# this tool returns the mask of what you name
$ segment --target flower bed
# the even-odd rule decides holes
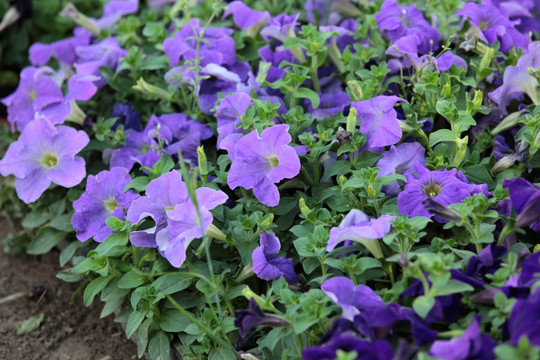
[[[136,337],[139,356],[166,359],[176,352],[183,359],[485,359],[536,358],[540,356],[540,281],[540,189],[539,182],[540,154],[540,78],[539,5],[535,1],[429,2],[310,0],[303,2],[247,1],[163,1],[113,0],[104,4],[102,14],[93,19],[68,3],[59,15],[74,22],[73,36],[50,43],[34,43],[29,50],[30,65],[22,70],[17,90],[3,100],[13,135],[2,131],[3,142],[12,139],[0,163],[5,199],[16,197],[30,206],[10,203],[24,214],[20,239],[28,236],[27,253],[44,254],[67,239],[60,256],[60,279],[78,283],[86,306],[98,298],[105,303],[101,316],[116,314],[116,321],[126,323],[126,337]]]

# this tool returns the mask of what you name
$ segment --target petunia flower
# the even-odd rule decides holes
[[[342,308],[342,317],[349,320],[353,320],[356,315],[364,311],[370,311],[379,306],[384,305],[383,301],[372,289],[365,285],[361,284],[355,286],[351,279],[344,277],[334,277],[325,281],[321,286],[321,288],[329,298]]]
[[[529,256],[523,261],[521,273],[510,278],[501,290],[506,296],[520,299],[524,299],[529,296],[531,288],[540,278],[540,253],[537,252]]]
[[[402,131],[397,118],[397,113],[393,106],[399,101],[408,102],[396,96],[385,96],[381,95],[371,99],[352,103],[351,106],[357,110],[357,116],[361,119],[360,132],[366,135],[368,149],[386,146],[395,144],[401,140]]]
[[[254,27],[259,27],[263,26],[271,17],[270,13],[266,11],[256,11],[252,9],[241,1],[233,1],[228,4],[226,9],[223,14],[222,18],[224,19],[232,14],[233,16],[233,20],[236,26],[241,29],[248,29]]]
[[[85,162],[83,158],[76,156],[89,142],[89,136],[83,131],[78,131],[70,127],[61,125],[55,127],[44,116],[39,116],[25,127],[17,141],[11,143],[4,157],[0,162],[0,174],[6,176],[11,174],[15,176],[15,187],[18,196],[24,203],[31,203],[39,198],[52,182],[63,187],[70,188],[79,184],[86,177]]]
[[[343,91],[333,93],[325,94],[319,94],[320,102],[318,109],[314,109],[311,102],[306,99],[305,104],[307,108],[307,112],[309,112],[314,119],[319,120],[330,118],[339,113],[342,112],[349,103],[350,99],[349,95]]]
[[[344,333],[346,334],[336,336],[326,343],[322,345],[314,346],[310,348],[302,350],[302,360],[335,360],[339,349],[344,352],[356,352],[358,360],[390,360],[394,359],[394,353],[389,343],[385,341],[379,341],[371,342],[364,340],[349,333]]]
[[[375,257],[379,258],[383,256],[379,241],[384,236],[389,232],[391,227],[390,222],[394,220],[396,216],[387,215],[383,215],[376,219],[369,219],[367,215],[361,211],[355,209],[350,211],[342,221],[339,226],[331,229],[329,240],[327,246],[327,251],[331,251],[335,249],[337,245],[345,241],[355,241],[360,243],[366,247]]]
[[[249,301],[248,309],[236,310],[236,318],[233,324],[239,329],[240,337],[245,338],[251,329],[258,326],[265,325],[275,327],[284,326],[288,326],[289,322],[277,315],[263,312],[253,297]]]
[[[425,54],[438,49],[438,42],[440,38],[439,32],[428,23],[422,14],[415,5],[404,7],[398,6],[396,0],[386,0],[383,4],[379,13],[374,16],[378,27],[382,32],[383,35],[388,37],[393,44],[401,38],[407,36],[415,36],[418,40],[418,53]]]
[[[421,164],[425,164],[425,149],[420,143],[415,142],[413,143],[403,143],[397,146],[392,146],[389,150],[382,153],[382,158],[379,159],[375,165],[379,169],[378,176],[387,176],[395,174],[403,174],[414,171],[413,165],[417,162]],[[383,188],[383,191],[389,196],[396,196],[400,191],[400,187],[397,180]]]
[[[489,244],[488,246],[478,253],[478,255],[470,258],[465,273],[466,275],[474,277],[480,277],[485,282],[491,281],[485,276],[488,274],[493,274],[501,267],[502,259],[507,252],[506,248],[502,246],[494,246],[493,244]]]
[[[455,169],[450,170],[442,169],[443,170],[430,171],[417,162],[414,166],[417,175],[416,176],[411,172],[406,173],[407,183],[399,194],[397,200],[400,214],[412,217],[418,216],[431,217],[433,216],[424,206],[422,202],[429,197],[433,198],[436,202],[445,206],[461,202],[464,199],[478,193],[482,193],[488,196],[487,185],[477,185],[469,183],[463,173],[459,172]],[[440,222],[445,222],[447,221],[435,215],[435,219]]]
[[[278,189],[275,184],[286,178],[294,178],[300,171],[300,160],[294,148],[288,145],[291,141],[291,137],[288,132],[290,126],[283,124],[272,126],[263,130],[259,136],[255,130],[240,138],[236,142],[225,147],[232,161],[227,180],[228,184],[231,189],[241,186],[247,189],[252,189],[255,196],[260,202],[268,206],[274,206],[278,205],[280,197]]]
[[[142,132],[143,130],[141,122],[141,113],[134,108],[130,103],[124,102],[118,102],[114,104],[111,116],[113,118],[119,118],[111,128],[112,130],[116,130],[116,129],[121,123],[124,127],[124,129],[133,129],[131,130]]]
[[[83,242],[93,237],[96,242],[102,242],[113,232],[105,223],[106,219],[113,216],[123,220],[127,209],[133,200],[140,197],[131,190],[124,192],[125,186],[132,180],[127,169],[115,167],[108,171],[104,170],[97,174],[88,176],[87,183],[85,191],[78,200],[73,201],[74,213],[71,220],[78,240]]]
[[[536,230],[540,230],[540,187],[533,184],[522,178],[517,178],[513,179],[503,179],[503,187],[508,189],[512,206],[518,215],[516,219],[516,226],[519,227],[530,226],[531,229]]]
[[[540,322],[537,320],[540,315],[540,289],[537,288],[536,291],[525,299],[520,299],[516,301],[508,320],[508,330],[510,337],[510,342],[513,346],[517,345],[522,337],[527,336],[531,345],[538,346],[540,347]]]
[[[120,47],[117,39],[113,37],[109,37],[102,40],[101,42],[85,46],[79,46],[74,49],[78,57],[77,61],[75,64],[77,74],[84,75],[92,75],[98,78],[94,83],[98,86],[102,86],[106,84],[106,80],[101,76],[99,68],[102,67],[110,67],[116,70],[120,63],[123,57],[127,56],[128,52]]]
[[[247,94],[242,92],[238,92],[220,99],[220,104],[216,107],[217,129],[218,136],[217,143],[217,147],[220,148],[221,141],[231,134],[237,133],[241,133],[242,129],[237,127],[237,125],[241,124],[241,116],[244,116],[247,109],[252,103],[252,98]]]
[[[252,254],[253,272],[261,279],[268,281],[276,279],[283,276],[288,283],[293,284],[298,283],[298,279],[293,267],[294,263],[292,258],[277,257],[274,255],[279,252],[281,245],[278,238],[274,234],[266,233],[260,233],[260,246],[255,249]]]
[[[33,66],[41,66],[46,64],[53,56],[59,60],[62,63],[69,65],[73,65],[77,60],[76,47],[89,45],[91,37],[90,33],[82,28],[78,27],[73,30],[74,37],[63,39],[47,44],[36,42],[29,49],[29,59]]]
[[[268,25],[263,28],[260,33],[265,40],[269,42],[273,39],[279,40],[283,43],[288,39],[295,36],[295,28],[297,24],[297,20],[299,16],[299,14],[292,15],[290,16],[286,14],[281,14],[273,18],[272,18]]]
[[[438,340],[433,343],[429,351],[429,355],[433,356],[440,359],[449,360],[462,360],[471,359],[490,360],[495,359],[494,350],[496,343],[489,335],[480,333],[481,316],[477,315],[473,319],[471,323],[467,329],[459,338],[455,338],[447,341]]]
[[[233,30],[226,28],[217,28],[209,27],[204,29],[203,40],[199,42],[197,54],[197,43],[196,36],[200,36],[203,31],[203,28],[198,19],[191,19],[179,29],[172,38],[165,39],[163,46],[165,52],[170,60],[170,66],[177,66],[181,58],[185,61],[190,61],[195,59],[196,53],[200,59],[200,65],[204,67],[209,64],[224,65],[233,65],[236,61],[235,43],[232,37]]]
[[[310,23],[318,25],[334,25],[338,24],[341,18],[340,14],[334,10],[334,3],[339,2],[335,0],[307,0],[304,6],[307,15],[307,19]]]

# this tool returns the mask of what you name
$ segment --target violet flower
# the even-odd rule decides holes
[[[69,38],[63,39],[47,44],[36,42],[29,49],[29,59],[33,66],[40,66],[44,65],[54,56],[62,63],[73,65],[77,60],[77,55],[75,49],[79,46],[85,46],[89,45],[91,37],[89,32],[84,29],[78,27],[73,30],[74,36]]]
[[[366,247],[377,259],[383,256],[379,240],[389,232],[391,227],[390,221],[395,220],[395,216],[387,215],[383,215],[376,219],[369,219],[367,215],[361,211],[355,209],[350,211],[342,221],[339,226],[331,229],[329,240],[327,246],[327,251],[331,251],[335,249],[337,245],[345,241],[355,241],[360,243]]]
[[[227,150],[232,161],[227,180],[228,184],[231,189],[241,186],[247,189],[252,189],[255,196],[261,203],[272,207],[278,205],[280,197],[278,189],[275,184],[286,178],[294,178],[300,171],[300,160],[294,148],[288,145],[291,141],[291,137],[288,132],[290,126],[283,124],[272,126],[263,130],[259,136],[255,130],[242,137],[234,144],[222,145]]]
[[[245,338],[251,329],[258,326],[265,325],[274,327],[287,326],[290,324],[286,320],[279,316],[274,314],[264,313],[253,297],[249,301],[248,309],[236,310],[236,318],[233,324],[239,329],[240,337]]]
[[[227,5],[227,7],[223,14],[222,19],[226,18],[232,14],[234,23],[238,28],[243,29],[248,29],[254,27],[260,27],[264,25],[271,17],[270,13],[266,11],[256,11],[252,9],[241,1],[233,1]]]
[[[321,288],[329,298],[342,308],[342,317],[349,320],[353,320],[356,315],[364,311],[368,312],[379,306],[384,305],[383,301],[372,289],[367,286],[362,284],[355,286],[351,279],[344,277],[334,277],[325,281],[321,286]]]
[[[147,131],[142,132],[138,132],[132,129],[128,129],[124,132],[128,134],[125,145],[116,149],[103,152],[104,159],[109,156],[109,162],[111,167],[122,167],[131,170],[134,164],[138,164],[141,166],[151,167],[158,161],[161,156],[157,150],[152,149],[152,146],[156,145],[155,141],[149,137]]]
[[[375,15],[377,25],[384,35],[388,37],[393,44],[402,37],[413,35],[418,39],[418,49],[419,53],[424,54],[434,51],[438,49],[438,43],[440,36],[439,32],[428,23],[420,11],[413,5],[406,7],[398,7],[396,0],[386,0],[383,4],[379,13]]]
[[[209,27],[205,29],[203,36],[204,41],[200,41],[199,46],[198,57],[201,58],[200,65],[204,67],[209,64],[224,65],[233,65],[236,61],[235,43],[232,37],[233,30],[225,28],[217,28]],[[166,38],[163,44],[164,50],[170,60],[170,66],[174,66],[178,65],[180,59],[187,61],[195,60],[197,45],[196,37],[200,36],[203,29],[198,19],[191,19],[188,23],[184,24],[172,38]]]
[[[85,191],[78,200],[73,202],[74,213],[71,220],[78,240],[83,242],[93,237],[96,242],[102,242],[113,232],[105,223],[106,219],[113,216],[123,220],[125,216],[127,209],[133,200],[140,197],[131,190],[124,192],[125,186],[132,180],[128,172],[125,168],[120,168],[116,167],[108,171],[102,171],[96,175],[92,175],[88,176]]]
[[[298,61],[290,50],[286,49],[283,49],[283,46],[277,46],[274,50],[269,46],[266,46],[259,48],[258,53],[262,60],[271,64],[267,74],[266,75],[266,81],[270,82],[274,82],[284,77],[286,68],[279,67],[280,63],[284,61],[292,63],[297,63]]]
[[[242,122],[240,117],[245,115],[247,109],[252,103],[251,96],[242,92],[238,92],[220,99],[220,104],[216,107],[217,129],[218,136],[217,143],[217,147],[220,148],[221,141],[231,134],[237,133],[241,133],[243,129],[236,127]]]
[[[495,273],[500,267],[502,263],[502,259],[507,252],[506,248],[502,246],[494,246],[493,244],[489,244],[488,246],[478,253],[478,255],[470,258],[465,273],[466,275],[474,277],[480,277],[485,282],[491,282],[485,275]]]
[[[525,49],[531,41],[527,34],[523,34],[515,28],[519,21],[510,21],[507,14],[503,12],[493,5],[491,0],[483,0],[481,5],[471,2],[466,3],[461,9],[457,11],[455,15],[468,18],[472,26],[476,28],[481,39],[489,44],[499,41],[501,44],[500,52],[506,53],[513,47]]]
[[[319,107],[316,109],[313,108],[311,101],[307,100],[303,103],[306,105],[308,111],[314,119],[319,120],[330,118],[339,113],[342,112],[349,103],[350,99],[349,95],[343,91],[333,93],[329,94],[319,94],[320,102]]]
[[[85,162],[82,157],[74,156],[83,149],[89,142],[89,136],[83,131],[79,131],[67,126],[53,126],[45,117],[39,116],[25,127],[17,141],[11,143],[4,157],[0,162],[0,174],[6,176],[11,174],[15,176],[15,188],[18,196],[24,203],[31,203],[39,198],[52,182],[63,187],[70,188],[79,184],[86,177]]]
[[[341,18],[338,12],[333,10],[333,4],[338,0],[307,0],[304,6],[307,15],[307,19],[310,23],[318,25],[334,25],[338,24]]]
[[[283,276],[289,284],[294,284],[298,283],[298,279],[294,269],[294,263],[292,258],[277,257],[275,256],[279,251],[281,247],[279,240],[274,234],[266,233],[260,233],[260,246],[255,249],[252,254],[253,272],[261,279],[268,281],[276,279]]]
[[[517,178],[513,179],[503,179],[503,187],[508,189],[511,202],[514,209],[518,215],[516,219],[516,226],[519,227],[530,226],[531,229],[536,230],[540,230],[540,187],[533,184],[522,178]]]
[[[75,51],[78,57],[78,59],[75,66],[77,74],[86,75],[92,75],[99,78],[95,82],[97,86],[102,86],[106,84],[106,80],[101,76],[99,68],[102,67],[110,67],[116,70],[120,63],[122,58],[126,56],[128,52],[120,47],[117,39],[113,37],[109,37],[102,40],[101,42],[90,45],[76,47]]]
[[[536,291],[525,299],[517,300],[508,319],[508,329],[510,336],[510,343],[515,346],[523,336],[527,336],[531,345],[540,347],[540,323],[538,319],[540,315],[540,289],[537,288]]]
[[[520,274],[514,276],[508,280],[501,290],[506,296],[520,299],[524,299],[528,297],[530,293],[530,289],[540,278],[540,253],[534,253],[526,258],[523,262]]]
[[[408,102],[396,96],[378,96],[371,99],[352,103],[351,106],[357,110],[358,117],[361,118],[360,132],[365,133],[367,140],[367,148],[371,149],[395,144],[400,141],[402,134],[402,130],[399,124],[394,106],[399,101]]]
[[[120,20],[121,17],[127,15],[132,14],[138,11],[139,0],[112,0],[103,5],[103,16],[99,19],[93,19],[94,23],[101,29],[105,29],[108,28]]]
[[[286,14],[281,14],[273,18],[272,18],[268,25],[263,28],[260,33],[265,40],[269,42],[273,39],[278,40],[283,43],[289,38],[295,36],[295,28],[297,24],[297,20],[299,16],[299,14],[292,15],[290,16]]]
[[[382,153],[382,158],[378,160],[375,166],[380,169],[378,177],[396,174],[403,174],[414,171],[413,165],[417,162],[423,165],[425,164],[425,148],[420,144],[416,142],[412,143],[403,143],[397,146],[392,146],[389,150]],[[397,196],[400,191],[400,185],[397,180],[383,188],[384,193],[389,196]]]
[[[473,319],[470,325],[460,337],[445,341],[439,340],[434,342],[429,351],[429,355],[440,359],[449,360],[465,360],[469,359],[490,360],[494,360],[495,356],[493,351],[496,345],[495,341],[488,334],[481,334],[480,331],[481,316],[477,315]]]
[[[404,187],[403,191],[397,196],[398,207],[400,214],[412,217],[418,216],[422,216],[430,218],[433,215],[427,211],[422,203],[426,199],[430,197],[437,202],[445,206],[461,202],[464,199],[478,193],[482,193],[488,196],[487,185],[477,185],[469,183],[463,173],[459,172],[455,169],[449,170],[443,169],[434,171],[430,171],[417,162],[414,166],[417,176],[413,175],[412,172],[406,173],[407,183]],[[435,215],[435,219],[440,222],[445,222],[447,221]]]
[[[119,118],[111,128],[114,131],[121,123],[124,127],[124,129],[131,129],[135,131],[142,132],[143,130],[141,122],[141,113],[134,108],[130,103],[124,102],[118,102],[114,104],[113,110],[111,116],[113,118]]]

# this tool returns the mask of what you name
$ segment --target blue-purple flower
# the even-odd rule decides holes
[[[339,226],[331,229],[329,240],[327,246],[327,251],[332,251],[338,245],[346,241],[355,241],[360,243],[366,247],[375,257],[379,258],[383,256],[379,241],[384,236],[390,231],[391,226],[390,221],[394,220],[396,216],[387,215],[383,215],[375,219],[369,219],[367,215],[361,211],[355,209],[350,211],[342,221]]]
[[[522,178],[516,178],[514,179],[507,179],[503,180],[503,187],[508,189],[510,200],[514,209],[518,215],[516,219],[516,226],[520,227],[529,226],[534,230],[540,230],[540,187],[533,184]]]
[[[380,170],[377,176],[387,176],[395,174],[403,174],[414,171],[413,165],[417,162],[423,165],[425,164],[425,149],[420,143],[415,142],[413,143],[403,143],[397,146],[392,146],[389,150],[382,153],[382,158],[377,161],[376,165]],[[400,187],[397,180],[382,189],[389,196],[396,196],[400,191]]]
[[[294,269],[294,263],[292,258],[278,257],[275,256],[279,251],[281,247],[279,240],[274,234],[268,233],[260,233],[260,246],[255,249],[252,254],[253,272],[261,279],[268,281],[276,279],[283,276],[288,283],[293,284],[297,283],[298,279]]]
[[[510,343],[513,345],[517,345],[522,337],[527,336],[530,344],[540,347],[540,323],[538,320],[540,316],[540,289],[537,288],[537,290],[527,298],[517,300],[508,319],[508,330],[510,337]]]
[[[39,116],[25,127],[18,140],[10,145],[4,157],[0,162],[0,174],[6,176],[11,174],[15,176],[15,187],[18,197],[26,203],[31,203],[39,198],[52,182],[63,187],[70,188],[79,184],[86,175],[84,158],[76,156],[89,142],[89,136],[83,131],[78,131],[70,127],[61,125],[57,126],[52,125],[46,118]]]
[[[391,346],[385,341],[380,341],[370,342],[359,338],[349,333],[349,334],[338,335],[334,337],[324,345],[320,345],[309,348],[302,351],[302,360],[332,360],[336,359],[338,349],[344,352],[356,352],[357,355],[356,360],[391,360],[395,357]]]
[[[124,192],[125,186],[132,180],[127,169],[115,167],[108,171],[104,170],[97,174],[88,176],[87,181],[86,189],[79,199],[73,202],[73,207],[75,211],[72,217],[72,224],[78,240],[83,242],[93,237],[96,242],[102,242],[113,232],[105,223],[106,219],[113,216],[122,220],[124,219],[127,209],[133,200],[140,197],[131,190]]]
[[[249,302],[248,309],[236,310],[236,317],[234,324],[239,330],[241,338],[245,338],[251,329],[257,326],[265,325],[274,327],[290,325],[288,321],[279,316],[274,314],[264,313],[257,303],[254,298],[251,298]]]
[[[268,206],[274,206],[278,205],[280,197],[278,189],[275,184],[286,178],[293,178],[300,172],[300,160],[294,148],[289,145],[291,138],[288,125],[281,124],[272,126],[263,130],[259,136],[255,130],[237,140],[235,144],[226,148],[232,161],[227,180],[228,184],[231,189],[241,186],[247,189],[252,189],[255,196],[260,202]]]

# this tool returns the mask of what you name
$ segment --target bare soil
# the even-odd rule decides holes
[[[55,274],[59,270],[58,253],[53,252],[39,257],[5,254],[0,244],[0,299],[19,292],[38,293],[34,296],[26,296],[0,305],[0,359],[25,360],[43,359],[58,360],[114,360],[137,359],[135,344],[126,338],[121,325],[113,321],[113,315],[103,319],[99,318],[102,306],[97,297],[92,306],[87,309],[82,302],[81,294],[72,303],[71,298],[78,285],[56,279]],[[32,332],[19,336],[17,330],[23,321],[37,314],[45,314],[40,327]],[[0,221],[0,233],[4,232],[5,222]]]

